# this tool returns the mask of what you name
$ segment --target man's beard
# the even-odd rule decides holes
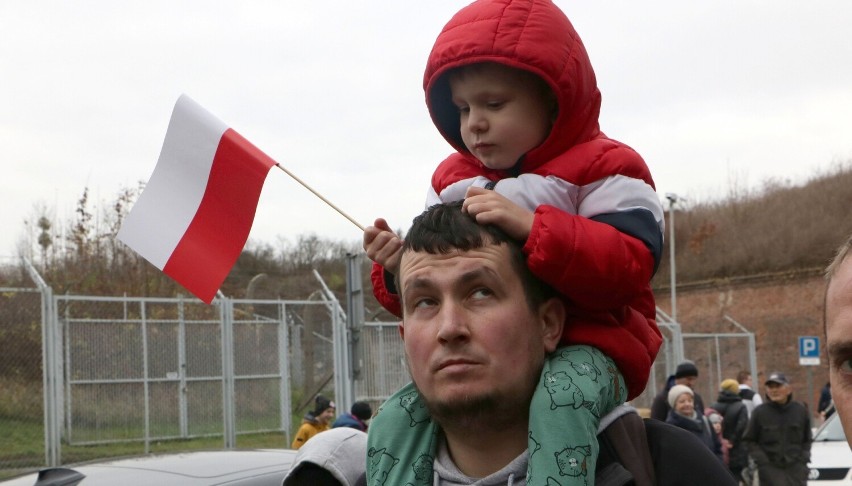
[[[516,393],[507,395],[492,391],[483,393],[479,395],[468,395],[452,401],[439,401],[430,399],[421,391],[412,375],[409,361],[406,356],[405,365],[413,384],[419,395],[420,399],[426,407],[433,421],[444,428],[483,426],[490,428],[508,427],[513,426],[519,421],[528,422],[529,408],[532,396],[538,381],[539,374],[531,374],[528,381],[529,385],[529,390],[520,390]]]
[[[532,395],[532,390],[528,393],[520,392],[511,396],[506,396],[491,392],[478,395],[469,395],[449,401],[445,400],[441,401],[431,400],[418,389],[417,390],[432,419],[444,428],[494,427],[498,428],[512,426],[519,421],[528,421],[530,399]]]

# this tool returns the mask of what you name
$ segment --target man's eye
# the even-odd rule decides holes
[[[852,373],[852,360],[848,359],[842,359],[840,363],[838,368],[843,372]]]
[[[432,299],[428,298],[419,298],[421,299],[417,299],[414,303],[414,308],[424,308],[433,306],[436,302]]]
[[[471,294],[473,298],[478,299],[486,298],[494,295],[494,293],[491,289],[485,288],[479,288],[475,290]]]

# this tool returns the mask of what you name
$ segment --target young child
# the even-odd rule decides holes
[[[642,393],[662,339],[655,322],[655,305],[649,282],[661,257],[663,214],[648,168],[640,156],[628,146],[606,137],[598,127],[601,96],[585,48],[568,19],[550,0],[480,0],[459,11],[440,33],[428,60],[424,81],[428,110],[441,135],[457,150],[435,169],[426,205],[464,199],[464,209],[482,223],[493,223],[523,242],[529,269],[564,295],[570,308],[562,345],[547,361],[531,404],[528,484],[546,484],[551,477],[560,484],[593,484],[598,445],[595,437],[600,418],[617,405]],[[412,384],[384,403],[370,428],[368,478],[382,477],[386,484],[421,484],[431,469],[438,437]],[[364,248],[375,264],[372,276],[376,298],[391,312],[401,315],[393,279],[399,265],[401,242],[382,218],[364,233]],[[383,457],[384,469],[377,474],[378,462],[371,458]]]

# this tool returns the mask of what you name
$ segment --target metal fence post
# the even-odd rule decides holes
[[[183,295],[179,295],[178,299],[178,344],[177,342],[179,383],[178,396],[178,413],[179,431],[180,437],[185,438],[189,437],[189,428],[187,396],[188,389],[187,378],[186,336],[185,301]]]
[[[61,403],[58,398],[61,388],[61,338],[52,291],[32,264],[28,259],[23,259],[24,265],[30,277],[40,290],[41,300],[42,353],[43,381],[45,461],[48,466],[56,468],[61,462],[60,418],[63,411],[57,406]]]
[[[233,331],[233,308],[231,299],[225,297],[220,293],[219,300],[220,304],[221,330],[222,376],[223,409],[224,439],[224,449],[234,449],[236,445],[235,406],[234,379],[234,354]]]
[[[349,331],[346,327],[347,316],[337,300],[317,271],[313,270],[314,276],[320,283],[332,318],[334,369],[334,387],[338,410],[349,410],[353,401],[354,383],[350,378],[351,374],[350,369],[351,362],[349,356],[348,337]]]
[[[148,349],[146,304],[144,300],[140,304],[140,315],[141,321],[140,326],[142,349],[142,356],[143,396],[143,411],[144,433],[144,450],[145,454],[150,453],[150,406],[148,366]]]
[[[280,377],[279,383],[280,405],[280,420],[281,426],[286,435],[287,445],[290,444],[292,431],[290,418],[291,412],[290,369],[289,329],[286,304],[281,301],[278,305],[278,329],[277,333],[279,358],[278,361]]]

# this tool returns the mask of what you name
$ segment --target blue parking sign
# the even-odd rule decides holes
[[[819,341],[819,337],[815,336],[799,336],[799,359],[800,365],[810,366],[819,365],[820,363]]]

